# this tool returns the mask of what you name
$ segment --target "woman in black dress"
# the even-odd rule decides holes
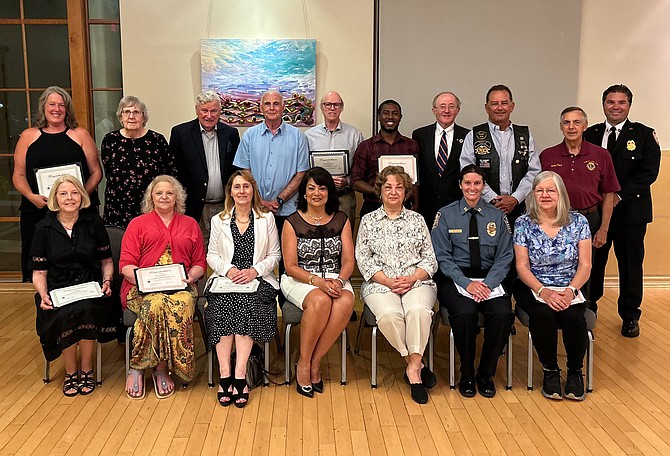
[[[65,396],[88,395],[95,389],[92,364],[95,341],[106,342],[116,338],[116,325],[118,314],[110,299],[113,270],[110,242],[102,219],[93,211],[84,211],[91,203],[85,190],[76,178],[66,175],[55,180],[47,203],[49,211],[36,227],[28,266],[33,270],[33,283],[36,290],[35,300],[37,308],[36,326],[45,357],[49,361],[53,361],[63,354],[65,364],[65,379],[63,390]],[[85,299],[55,308],[50,295],[53,290],[96,281],[105,295],[99,298]],[[77,345],[81,352],[81,365],[77,366]]]
[[[174,157],[170,152],[165,137],[161,134],[146,128],[149,116],[146,105],[136,96],[125,96],[120,100],[116,114],[122,126],[120,130],[113,131],[104,136],[101,146],[101,154],[106,180],[104,215],[105,222],[125,229],[130,221],[141,214],[141,200],[145,190],[154,177],[165,174],[176,176]]]
[[[100,205],[96,191],[102,177],[102,173],[96,145],[86,129],[78,126],[71,97],[63,88],[52,86],[46,89],[39,98],[37,117],[32,126],[21,133],[14,152],[13,184],[22,196],[20,208],[20,224],[22,247],[21,259],[24,283],[31,281],[32,273],[27,266],[35,225],[44,218],[47,212],[47,193],[40,194],[34,170],[76,163],[80,169],[86,193],[90,195],[91,207],[95,208]]]
[[[254,340],[267,343],[274,337],[276,330],[276,300],[279,284],[273,272],[280,259],[279,240],[273,214],[262,205],[256,182],[249,171],[241,170],[233,173],[226,186],[224,210],[211,219],[211,229],[207,257],[208,266],[214,271],[207,286],[205,315],[210,349],[216,348],[220,372],[220,387],[217,398],[221,405],[227,406],[233,403],[239,408],[244,407],[248,400],[248,387],[246,383],[247,362]],[[258,280],[258,289],[252,293],[220,292],[210,292],[214,281],[218,276],[227,278],[226,282],[236,284],[248,284]],[[231,353],[234,341],[236,349],[235,370],[231,372]]]

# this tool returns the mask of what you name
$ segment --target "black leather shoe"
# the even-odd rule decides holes
[[[625,337],[632,338],[638,337],[640,332],[638,320],[629,320],[623,322],[621,330],[621,335]]]
[[[322,378],[319,382],[311,384],[313,391],[317,393],[323,393],[324,389],[324,383]]]
[[[403,381],[410,386],[411,392],[411,396],[414,401],[420,404],[426,404],[428,400],[428,393],[425,386],[421,383],[411,383],[406,373],[403,376]]]
[[[487,398],[491,398],[495,396],[496,392],[496,388],[491,376],[484,376],[478,378],[476,384],[477,382],[477,387],[479,394]]]
[[[476,387],[474,379],[470,376],[461,376],[461,378],[458,385],[458,389],[461,395],[468,398],[474,397],[476,394]]]
[[[433,388],[436,384],[436,376],[427,366],[423,366],[420,373],[422,383],[424,387],[429,389]]]

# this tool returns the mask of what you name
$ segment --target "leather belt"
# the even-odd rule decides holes
[[[597,204],[593,206],[585,209],[573,209],[577,212],[583,215],[587,215],[598,211],[599,209],[599,204],[598,206]]]

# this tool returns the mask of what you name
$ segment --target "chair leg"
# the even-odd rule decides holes
[[[285,384],[290,385],[291,366],[290,363],[290,337],[291,323],[286,324],[285,333],[284,345],[285,355]]]
[[[341,381],[341,385],[345,386],[347,382],[346,367],[346,357],[348,341],[346,328],[342,331],[341,340]]]
[[[277,330],[275,334],[275,341],[277,348],[278,353],[279,353],[283,352],[284,348],[282,344],[281,343],[279,330]]]
[[[208,387],[212,388],[214,387],[213,374],[213,351],[215,350],[210,350],[208,351],[207,351],[208,373]]]
[[[453,331],[449,326],[449,384],[451,389],[455,389],[455,345]]]
[[[128,327],[126,333],[125,354],[126,376],[127,377],[128,377],[130,368],[130,350],[132,339],[132,331],[133,331],[132,327]]]
[[[371,359],[372,363],[371,378],[371,388],[377,388],[377,331],[378,327],[373,325],[371,333],[372,334],[371,339]]]
[[[594,338],[593,331],[589,329],[588,334],[589,341],[587,348],[587,370],[586,374],[587,380],[587,384],[586,391],[590,394],[593,390],[593,371],[594,349]]]
[[[431,326],[431,330],[429,334],[428,345],[428,367],[430,371],[434,371],[434,334]]]
[[[43,381],[46,385],[47,384],[50,382],[50,363],[45,357],[44,372]]]
[[[98,342],[96,342],[97,347],[96,360],[96,383],[98,386],[102,385],[102,358],[101,354],[102,348],[102,344]]]
[[[268,375],[270,362],[269,358],[270,354],[270,346],[269,342],[265,342],[264,347],[264,367],[265,371],[264,376],[264,385],[265,387],[269,386],[269,379]]]
[[[506,365],[507,377],[506,390],[512,390],[512,334],[509,335],[507,347],[505,351],[506,353]]]
[[[533,389],[533,351],[532,336],[530,330],[528,332],[528,353],[527,355],[528,359],[528,363],[527,370],[528,368],[527,385],[527,390],[532,391]]]
[[[356,343],[354,351],[355,355],[360,353],[361,341],[362,332],[364,324],[364,320],[363,315],[362,313],[357,334]]]

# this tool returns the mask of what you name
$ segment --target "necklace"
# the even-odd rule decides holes
[[[318,226],[322,225],[321,224],[321,221],[324,217],[324,215],[320,216],[321,217],[316,217],[313,215],[308,211],[307,210],[308,215],[315,221],[315,225]]]
[[[74,219],[71,224],[66,225],[66,223],[59,218],[58,219],[58,220],[64,228],[68,230],[72,230],[75,223],[76,223],[77,219]]]

